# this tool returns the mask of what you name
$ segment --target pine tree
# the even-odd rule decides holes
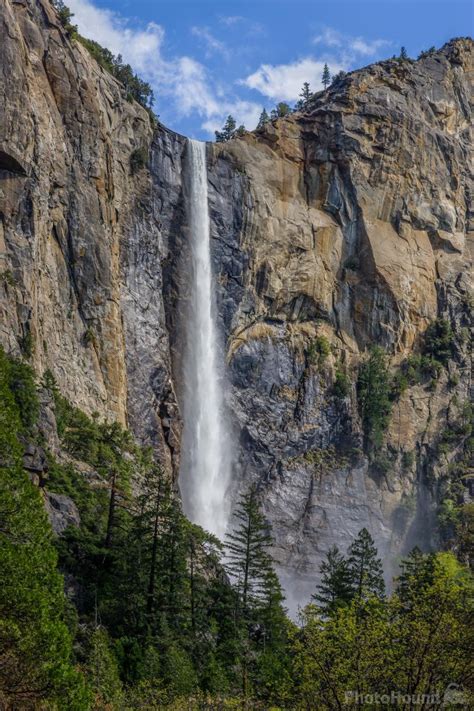
[[[326,560],[322,563],[320,569],[321,577],[321,581],[317,588],[317,593],[311,596],[318,604],[323,614],[327,616],[332,614],[342,605],[349,603],[353,596],[350,571],[347,561],[336,546],[333,546],[327,554]]]
[[[264,107],[263,109],[259,119],[257,126],[257,130],[262,130],[265,126],[270,120],[268,113]]]
[[[232,115],[229,115],[221,131],[215,131],[216,142],[225,142],[232,139],[234,137],[236,130],[236,122]]]
[[[341,70],[339,72],[332,76],[332,80],[331,83],[334,84],[344,79],[347,73],[345,71]]]
[[[237,523],[233,531],[227,534],[225,544],[227,551],[227,571],[235,583],[240,596],[241,604],[241,612],[244,618],[247,619],[250,607],[262,599],[262,587],[271,566],[268,550],[272,542],[267,522],[262,514],[258,503],[256,490],[253,486],[239,501],[234,514]]]
[[[408,54],[406,48],[403,46],[402,46],[400,51],[400,55],[399,56],[401,60],[407,60],[408,58]]]
[[[68,609],[64,593],[64,579],[57,569],[57,557],[50,525],[47,518],[40,489],[31,482],[22,467],[23,441],[31,436],[35,421],[36,395],[32,371],[20,362],[9,359],[0,347],[0,658],[0,707],[5,708],[65,708],[84,709],[89,708],[84,685],[72,665],[72,639],[66,623]]]
[[[400,564],[400,574],[397,579],[397,593],[402,603],[406,607],[410,607],[428,586],[432,585],[435,573],[435,556],[431,554],[426,555],[416,546]]]
[[[383,575],[383,570],[381,561],[377,556],[377,551],[373,539],[367,529],[363,528],[351,545],[348,551],[348,571],[353,594],[356,600],[362,601],[372,596],[382,599],[385,593],[385,585]]]
[[[235,612],[236,631],[240,638],[240,659],[242,674],[242,692],[247,699],[249,679],[248,675],[251,653],[251,629],[255,619],[255,611],[265,598],[265,588],[271,569],[271,560],[267,551],[272,541],[266,521],[260,510],[255,487],[251,487],[248,492],[241,497],[234,513],[236,524],[232,532],[227,534],[225,545],[227,552],[227,571],[234,583],[238,596],[238,607]]]
[[[295,108],[300,111],[306,108],[312,96],[312,92],[311,92],[309,82],[304,82],[302,89],[299,95],[299,99],[296,104]]]
[[[384,433],[387,426],[391,409],[390,392],[390,378],[385,353],[382,348],[375,346],[371,349],[368,359],[360,365],[357,388],[358,405],[364,431],[364,445],[366,449],[370,448],[377,449],[381,445]]]
[[[271,112],[271,119],[274,120],[279,118],[283,118],[291,113],[291,107],[285,102],[279,102],[275,108]]]
[[[331,82],[331,77],[328,65],[325,62],[322,75],[322,83],[325,89],[328,87]]]

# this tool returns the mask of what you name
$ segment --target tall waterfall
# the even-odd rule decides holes
[[[230,439],[226,422],[223,392],[223,356],[220,349],[215,317],[214,287],[211,262],[206,157],[206,144],[189,139],[187,147],[185,196],[191,255],[188,300],[185,322],[185,342],[183,358],[183,376],[184,382],[182,460],[180,475],[180,486],[185,513],[195,522],[220,537],[224,535],[230,511],[230,503],[226,495],[230,479],[231,458],[230,453]]]

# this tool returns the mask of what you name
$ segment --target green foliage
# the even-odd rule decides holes
[[[8,269],[1,272],[0,273],[0,283],[3,283],[9,286],[14,287],[16,286],[16,281],[13,274],[11,270]]]
[[[313,94],[310,89],[310,86],[308,82],[304,82],[302,89],[299,95],[299,99],[296,104],[295,109],[299,111],[305,110],[308,106],[313,96]]]
[[[323,85],[325,89],[328,87],[331,82],[331,77],[328,65],[325,62],[321,79]]]
[[[418,56],[418,59],[422,59],[426,57],[430,56],[436,52],[436,47],[434,46],[432,46],[428,49],[423,51],[422,50]]]
[[[84,344],[87,345],[93,345],[95,348],[97,344],[97,340],[96,335],[92,327],[89,326],[86,330],[84,334]]]
[[[341,70],[331,77],[333,78],[332,79],[331,84],[335,84],[341,81],[346,77],[347,73],[342,70]]]
[[[116,709],[121,708],[124,700],[122,684],[120,679],[117,661],[113,653],[109,636],[107,632],[103,627],[98,626],[86,632],[86,639],[82,643],[85,656],[83,668],[91,690],[93,694],[93,708],[98,710],[107,708]]]
[[[268,113],[264,107],[260,115],[256,130],[260,131],[264,129],[265,126],[270,120]]]
[[[123,87],[128,100],[131,101],[135,100],[142,106],[151,112],[154,102],[154,96],[153,91],[149,83],[141,79],[133,71],[129,64],[124,64],[121,54],[116,56],[109,50],[103,47],[95,41],[83,37],[78,34],[77,39],[90,53],[98,63],[101,66],[119,81]]]
[[[283,118],[291,114],[291,107],[285,102],[279,102],[273,110],[272,110],[270,115],[272,120],[275,120],[279,118]]]
[[[61,24],[69,37],[75,37],[77,34],[77,25],[72,24],[71,20],[75,16],[65,4],[63,0],[52,0],[55,8],[58,14],[59,19]]]
[[[446,688],[451,684],[464,685],[466,707],[472,705],[472,694],[468,691],[470,674],[469,648],[472,644],[472,629],[470,621],[473,610],[472,594],[473,590],[472,579],[450,553],[426,556],[415,550],[403,564],[398,586],[391,598],[373,597],[336,607],[330,616],[321,618],[313,606],[307,606],[302,617],[302,627],[294,634],[292,646],[293,675],[297,682],[293,689],[294,708],[330,710],[347,707],[347,691],[358,692],[360,700],[352,699],[361,709],[366,707],[361,697],[372,694],[387,695],[389,704],[391,692],[416,696],[439,694],[441,701]]]
[[[334,394],[337,398],[344,399],[350,394],[352,385],[349,376],[342,370],[338,368],[335,374],[335,380],[333,386],[333,390]]]
[[[39,491],[21,469],[24,437],[36,437],[37,398],[33,371],[25,364],[0,352],[0,697],[0,705],[10,708],[126,709],[275,708],[339,708],[348,689],[381,693],[387,689],[442,689],[449,683],[463,683],[469,648],[470,577],[450,554],[426,556],[415,550],[402,564],[396,592],[386,599],[380,561],[371,535],[363,528],[344,557],[337,549],[330,550],[321,570],[321,580],[313,598],[319,607],[308,605],[298,629],[286,617],[283,594],[271,560],[272,533],[260,509],[256,489],[249,489],[237,506],[234,529],[228,535],[225,572],[220,541],[184,518],[171,483],[146,449],[139,448],[119,425],[87,416],[62,398],[51,372],[45,372],[41,385],[53,394],[61,446],[72,458],[56,460],[49,452],[49,489],[72,497],[81,512],[81,527],[68,529],[56,543],[60,566],[78,590],[78,626],[65,602],[57,555]],[[460,507],[454,491],[447,490],[440,512],[440,523],[463,562],[471,563],[474,516],[469,506]],[[461,403],[455,426],[458,445],[467,442],[471,410]],[[379,383],[385,362],[376,358],[364,383]],[[309,452],[307,459],[321,466],[333,460],[333,451]],[[75,633],[74,651],[77,670],[72,663],[72,629]]]
[[[380,347],[376,346],[370,350],[368,359],[360,365],[357,387],[358,404],[365,436],[365,448],[371,450],[380,448],[385,430],[389,421],[391,410],[391,403],[390,399],[391,385],[385,353]]]
[[[0,346],[0,375],[3,385],[3,397],[7,398],[13,397],[15,409],[20,420],[16,431],[26,434],[32,431],[37,419],[39,406],[36,388],[34,373],[30,366],[15,358],[9,357],[5,354],[4,350]]]
[[[240,669],[244,699],[253,688],[260,694],[273,696],[285,684],[287,669],[284,662],[286,654],[286,640],[288,625],[282,605],[284,599],[278,579],[273,569],[269,551],[272,541],[268,525],[260,510],[256,489],[252,487],[240,500],[234,513],[236,524],[232,532],[228,533],[226,539],[227,558],[226,567],[229,575],[234,582],[237,595],[233,614],[237,632],[237,661]]]
[[[321,582],[317,587],[317,591],[312,597],[316,602],[323,615],[328,616],[334,614],[339,606],[348,604],[353,598],[352,577],[348,562],[340,552],[337,546],[333,546],[327,554],[326,560],[322,564],[320,569],[321,577]]]
[[[328,339],[324,336],[318,336],[308,346],[306,355],[307,355],[308,360],[311,364],[322,365],[325,361],[331,352],[331,348]]]
[[[379,598],[383,598],[385,591],[385,586],[381,561],[377,556],[377,550],[370,534],[364,527],[349,548],[347,566],[354,597],[358,601],[366,600],[374,596]]]
[[[148,161],[148,153],[145,148],[141,147],[136,149],[131,153],[130,158],[130,170],[132,175],[134,175],[146,166]]]
[[[402,467],[404,471],[410,470],[415,462],[415,453],[412,451],[404,451],[402,455],[402,459],[401,461]]]
[[[236,137],[242,136],[245,132],[245,127],[242,125],[238,127],[236,125],[235,119],[229,114],[221,131],[215,131],[215,136],[216,142],[226,142]]]
[[[403,46],[402,45],[400,52],[399,59],[402,60],[407,60],[408,58],[408,54],[406,48]]]
[[[57,558],[40,491],[30,481],[22,468],[23,446],[19,439],[33,424],[36,416],[37,402],[33,394],[34,381],[31,370],[18,361],[9,358],[0,349],[0,632],[0,704],[8,708],[39,707],[43,704],[63,703],[72,709],[87,709],[87,694],[79,676],[72,666],[72,640],[66,624],[66,603],[63,590],[63,579],[56,568]]]
[[[34,350],[34,343],[32,334],[30,329],[27,324],[26,330],[23,336],[19,340],[20,349],[22,354],[26,359],[30,359],[32,357]]]
[[[431,324],[426,331],[424,341],[424,354],[431,358],[445,367],[454,354],[455,342],[454,334],[449,323],[446,319],[438,318]]]

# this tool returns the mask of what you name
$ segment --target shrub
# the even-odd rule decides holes
[[[311,342],[307,350],[307,356],[310,363],[315,364],[320,364],[324,363],[331,351],[330,344],[328,340],[325,336],[318,336]]]
[[[413,465],[415,461],[415,455],[413,451],[404,451],[402,455],[402,461],[401,459],[403,469],[406,470],[410,469]]]
[[[140,105],[147,109],[151,109],[154,102],[154,95],[150,84],[141,79],[133,71],[129,64],[124,64],[121,55],[116,56],[109,50],[103,47],[96,42],[78,35],[77,39],[90,53],[99,64],[122,84],[128,99],[137,101]]]
[[[342,399],[348,396],[351,390],[351,381],[349,377],[346,373],[339,369],[336,370],[334,385],[333,384],[333,389],[335,396]]]
[[[438,362],[443,365],[447,364],[449,360],[453,357],[455,344],[455,339],[454,334],[449,323],[446,319],[439,318],[432,322],[425,333],[423,353],[434,361]]]
[[[134,175],[147,165],[148,158],[148,154],[145,148],[141,147],[136,149],[131,153],[130,158],[130,170],[132,175]]]
[[[77,25],[72,24],[71,20],[75,16],[65,4],[63,0],[53,0],[53,4],[58,14],[59,19],[62,26],[66,32],[68,36],[73,37],[77,34]]]
[[[17,284],[16,283],[15,279],[11,270],[4,270],[4,271],[0,273],[0,282],[1,282],[12,287],[13,287]]]

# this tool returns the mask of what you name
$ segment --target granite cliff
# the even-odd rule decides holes
[[[296,581],[295,600],[303,599],[314,583],[314,575],[322,556],[334,542],[342,548],[365,525],[388,561],[415,543],[429,548],[439,536],[436,514],[465,443],[465,405],[469,398],[470,241],[473,231],[471,158],[473,41],[459,38],[416,62],[389,60],[352,73],[314,97],[307,111],[267,124],[263,130],[208,148],[209,189],[214,266],[217,284],[219,320],[228,363],[229,401],[239,453],[236,488],[255,481],[276,539],[275,555],[283,574]],[[39,374],[50,368],[63,392],[81,409],[124,422],[142,442],[151,442],[167,471],[176,478],[179,468],[181,319],[186,298],[187,234],[183,193],[183,169],[187,140],[159,125],[153,127],[145,109],[128,101],[123,89],[77,42],[69,40],[47,0],[5,0],[0,9],[0,341],[8,352],[27,356]],[[435,323],[448,324],[451,333],[450,356],[436,372],[411,373],[391,396],[390,416],[376,452],[367,447],[356,386],[360,367],[374,343],[384,348],[394,378],[426,348],[426,331]]]

